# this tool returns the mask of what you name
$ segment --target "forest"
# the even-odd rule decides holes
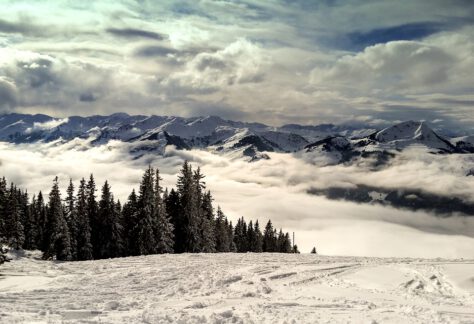
[[[124,204],[114,198],[110,184],[106,180],[97,196],[97,187],[92,173],[87,181],[82,177],[76,190],[71,178],[64,199],[62,199],[58,178],[54,178],[47,202],[41,191],[30,199],[28,191],[17,188],[12,182],[9,186],[5,178],[0,179],[0,249],[4,245],[12,249],[42,250],[44,260],[60,260],[64,261],[101,259],[152,254],[175,253],[255,252],[299,253],[296,245],[293,246],[289,234],[275,228],[269,219],[262,231],[258,220],[247,222],[242,216],[234,225],[225,215],[219,206],[214,209],[212,193],[206,188],[205,177],[198,166],[194,171],[191,164],[185,161],[180,170],[175,189],[162,188],[159,170],[150,166],[145,170],[141,179],[138,192],[133,189]],[[4,251],[0,251],[0,264],[6,260]]]

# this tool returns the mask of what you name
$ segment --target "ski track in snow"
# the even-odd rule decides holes
[[[435,260],[355,257],[331,257],[311,255],[267,254],[194,254],[145,256],[81,262],[62,262],[40,261],[38,252],[27,252],[0,267],[0,323],[265,323],[474,323],[474,261],[458,260]]]

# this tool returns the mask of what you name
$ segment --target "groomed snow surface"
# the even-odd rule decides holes
[[[82,262],[62,262],[42,261],[36,251],[12,255],[13,261],[0,266],[0,323],[261,323],[474,323],[474,261],[458,260],[387,259],[354,257],[329,257],[313,255],[263,254],[203,254],[157,255]]]

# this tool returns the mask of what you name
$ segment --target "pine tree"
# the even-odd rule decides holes
[[[34,210],[37,225],[37,236],[36,243],[41,251],[46,251],[48,244],[47,237],[46,237],[48,222],[47,217],[47,213],[45,204],[42,192],[40,191],[38,194],[35,205]]]
[[[1,264],[4,259],[2,257],[2,246],[7,243],[7,239],[6,216],[6,211],[8,195],[7,183],[5,178],[4,177],[0,179],[0,262]]]
[[[215,232],[214,230],[215,226],[214,221],[214,213],[212,203],[212,196],[209,190],[205,195],[204,193],[201,203],[201,222],[200,226],[201,234],[201,245],[200,250],[201,252],[210,253],[216,252]]]
[[[161,178],[157,168],[155,178],[155,215],[156,227],[155,232],[157,253],[173,253],[174,241],[173,226],[167,214],[165,203],[162,197],[163,190],[160,184]]]
[[[266,226],[264,231],[263,242],[263,252],[275,252],[276,245],[273,226],[271,220],[269,220]]]
[[[255,252],[256,246],[256,237],[254,229],[254,226],[252,221],[250,221],[248,225],[247,232],[247,251],[250,252]]]
[[[22,222],[22,217],[19,199],[17,191],[12,182],[8,196],[8,200],[6,208],[6,233],[7,241],[10,247],[14,249],[21,249],[23,245],[25,239],[24,234],[24,228]]]
[[[114,201],[110,186],[106,180],[101,191],[101,198],[99,202],[98,219],[97,227],[101,234],[102,234],[100,238],[97,242],[98,246],[96,250],[97,252],[97,258],[111,258],[121,256],[123,248],[122,239],[122,227],[120,223],[120,211]]]
[[[173,233],[174,235],[174,253],[181,253],[185,252],[185,232],[184,219],[180,202],[180,198],[178,193],[172,188],[165,201],[166,210],[174,229]]]
[[[192,168],[186,160],[182,165],[181,173],[178,178],[177,188],[180,199],[180,203],[183,215],[184,249],[185,252],[199,252],[200,241],[199,216],[198,189],[193,175]]]
[[[96,200],[96,188],[95,179],[92,173],[86,186],[86,209],[87,215],[91,229],[91,242],[93,254],[94,259],[100,258],[100,243],[101,239],[100,226],[100,222],[98,214],[98,204]]]
[[[138,254],[143,255],[152,254],[156,253],[156,240],[154,230],[155,230],[154,207],[154,171],[150,166],[145,172],[142,178],[142,181],[140,185],[140,189],[138,201],[139,211],[139,217],[137,225],[137,240]]]
[[[311,251],[311,254],[317,254],[316,248],[314,246]]]
[[[66,222],[68,226],[71,246],[71,253],[73,260],[77,260],[77,244],[76,240],[77,234],[77,211],[75,205],[74,186],[71,178],[66,192],[67,194],[65,201],[65,215]]]
[[[226,223],[226,218],[220,207],[218,205],[217,213],[217,217],[215,223],[215,230],[216,248],[217,252],[230,252],[230,239],[229,235],[228,226]]]
[[[28,197],[26,192],[24,197],[25,203],[25,211],[26,215],[25,232],[25,236],[24,249],[31,250],[35,250],[39,248],[37,244],[38,228],[37,218],[37,214],[35,210],[36,202],[36,198],[37,197],[33,196],[31,205],[28,204]]]
[[[57,260],[71,260],[71,250],[69,232],[66,221],[64,217],[57,177],[53,180],[53,185],[49,197],[48,220],[47,241],[48,243],[47,248],[44,252],[44,258],[49,259],[55,256]]]
[[[260,229],[259,223],[258,219],[255,223],[254,229],[255,235],[254,252],[255,252],[259,253],[263,251],[263,236]]]
[[[91,230],[88,213],[87,194],[87,190],[86,183],[84,178],[82,178],[78,189],[77,196],[77,201],[76,205],[77,213],[77,223],[76,242],[77,260],[89,260],[93,259],[93,249],[91,241]]]
[[[124,244],[124,248],[127,252],[127,255],[139,255],[137,239],[138,236],[137,231],[138,215],[139,211],[138,206],[138,199],[134,188],[128,198],[127,203],[124,205],[122,213],[122,221]]]

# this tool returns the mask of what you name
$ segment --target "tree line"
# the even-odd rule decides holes
[[[54,180],[47,203],[41,191],[29,201],[28,192],[16,187],[13,182],[9,187],[5,178],[0,179],[0,245],[5,244],[14,249],[42,250],[44,259],[69,260],[88,260],[164,253],[263,252],[279,252],[286,253],[297,252],[297,247],[292,245],[289,235],[281,230],[277,231],[269,219],[262,233],[258,220],[247,222],[242,216],[234,226],[219,207],[215,210],[211,193],[207,188],[199,166],[196,170],[185,160],[180,171],[175,189],[163,189],[159,170],[149,167],[144,172],[137,192],[133,189],[124,205],[115,199],[108,180],[102,185],[99,198],[94,177],[91,173],[89,180],[81,179],[76,189],[71,179],[62,200],[57,176]]]

